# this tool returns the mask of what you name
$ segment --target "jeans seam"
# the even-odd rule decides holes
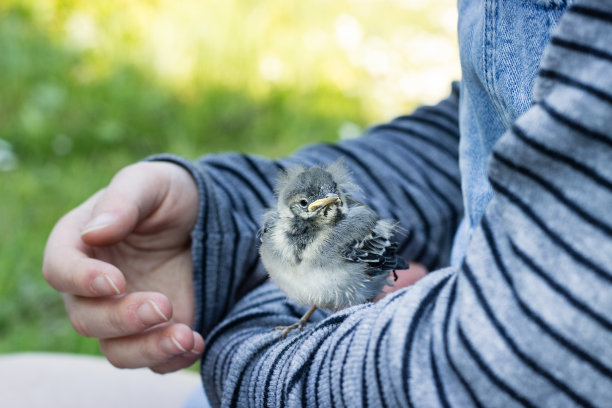
[[[484,35],[483,68],[486,89],[497,114],[502,122],[509,128],[511,124],[505,114],[506,110],[505,103],[497,96],[495,78],[495,64],[494,60],[495,56],[496,34],[498,14],[498,0],[485,0],[484,9],[485,16]]]

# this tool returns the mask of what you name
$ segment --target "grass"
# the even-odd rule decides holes
[[[99,353],[96,340],[79,337],[70,326],[59,294],[50,289],[40,274],[44,245],[53,225],[65,213],[106,184],[119,168],[157,152],[171,152],[193,159],[205,153],[235,150],[273,157],[287,154],[307,142],[336,140],[340,129],[358,129],[413,108],[418,103],[442,96],[456,70],[444,68],[419,101],[410,95],[410,71],[420,82],[423,72],[449,66],[434,55],[407,56],[396,38],[403,33],[426,41],[453,44],[452,27],[439,23],[441,13],[453,8],[452,2],[444,0],[435,9],[415,2],[412,9],[401,8],[398,1],[384,1],[386,7],[373,7],[374,2],[315,0],[305,3],[270,0],[264,2],[240,1],[130,2],[119,0],[105,2],[8,0],[0,4],[0,142],[0,178],[0,353],[33,350]],[[15,157],[17,162],[2,161],[2,155]],[[388,60],[394,63],[378,66],[372,62]]]

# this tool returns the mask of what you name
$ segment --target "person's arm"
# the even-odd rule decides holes
[[[173,156],[154,156],[152,160],[165,160],[180,164],[190,171],[198,185],[200,194],[200,212],[192,237],[195,294],[197,311],[195,329],[205,334],[227,314],[257,269],[266,278],[258,262],[257,231],[261,226],[264,209],[274,204],[273,187],[279,171],[297,165],[312,165],[326,163],[342,158],[362,192],[357,198],[371,206],[380,216],[398,221],[405,234],[398,237],[401,241],[400,251],[407,260],[420,262],[430,269],[447,265],[452,237],[462,214],[462,203],[458,165],[458,84],[454,84],[450,97],[435,106],[421,108],[411,115],[398,118],[389,123],[370,129],[363,137],[334,144],[317,144],[301,149],[288,158],[272,160],[250,155],[229,153],[205,156],[195,164]]]
[[[106,187],[60,219],[47,240],[42,268],[44,277],[53,288],[62,293],[71,324],[82,335],[99,339],[101,351],[113,365],[124,368],[148,367],[157,372],[170,372],[189,366],[198,358],[204,347],[203,336],[222,319],[238,298],[265,279],[265,272],[258,261],[256,236],[263,208],[272,204],[272,186],[279,170],[293,165],[331,162],[342,155],[364,190],[363,200],[387,217],[399,218],[407,234],[402,240],[404,255],[410,260],[419,260],[431,268],[446,263],[450,241],[461,207],[457,163],[457,90],[449,99],[435,107],[421,109],[413,115],[373,129],[367,137],[334,145],[311,146],[288,159],[273,161],[258,157],[236,154],[208,155],[196,164],[164,154],[121,169]],[[414,268],[412,272],[400,273],[396,288],[422,275],[422,269]],[[436,171],[424,173],[424,168],[442,159]],[[398,214],[393,213],[398,204],[410,210]]]
[[[242,299],[227,318],[208,337],[202,368],[206,392],[213,406],[378,406],[382,407],[489,406],[607,406],[612,399],[612,181],[612,56],[609,45],[612,38],[612,1],[576,0],[562,19],[545,57],[535,90],[536,102],[496,144],[488,169],[495,195],[473,237],[461,268],[434,271],[414,285],[388,296],[378,303],[358,306],[325,318],[320,314],[313,314],[312,323],[300,333],[281,340],[272,327],[293,323],[302,313],[271,283],[261,286]]]

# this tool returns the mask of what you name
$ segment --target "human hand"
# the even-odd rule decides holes
[[[396,291],[403,288],[411,285],[415,283],[427,274],[427,270],[425,266],[421,264],[417,263],[410,263],[409,269],[396,271],[398,277],[393,286],[387,286],[383,287],[382,293],[374,300],[377,301],[383,298],[388,294]],[[393,274],[390,275],[390,280],[393,281]]]
[[[43,264],[43,274],[48,283],[62,294],[71,323],[77,332],[85,336],[98,338],[102,352],[113,365],[123,368],[148,367],[159,373],[175,371],[190,365],[198,359],[204,348],[204,341],[200,334],[191,330],[195,313],[192,277],[193,271],[190,243],[190,233],[196,221],[198,210],[198,194],[196,185],[190,174],[178,165],[164,162],[143,162],[126,167],[117,173],[107,188],[99,192],[59,220],[51,233],[46,246]]]

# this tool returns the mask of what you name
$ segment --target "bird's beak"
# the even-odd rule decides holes
[[[319,208],[326,207],[332,204],[336,204],[341,205],[341,201],[338,195],[334,194],[329,194],[324,198],[320,199],[313,202],[308,206],[308,211],[310,212],[318,210]]]

